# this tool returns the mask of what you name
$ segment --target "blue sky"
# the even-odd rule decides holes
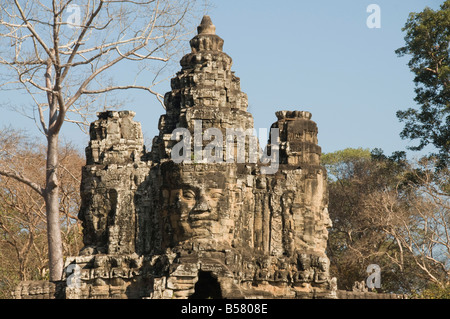
[[[224,51],[233,58],[233,69],[241,80],[241,89],[249,96],[249,111],[253,114],[256,128],[268,128],[276,119],[275,112],[279,110],[298,110],[309,111],[319,128],[319,144],[324,152],[331,152],[349,147],[381,148],[388,154],[416,143],[402,140],[399,135],[403,126],[395,116],[396,111],[414,106],[414,91],[413,76],[406,64],[409,59],[397,57],[394,51],[404,44],[402,29],[411,11],[420,12],[427,6],[436,10],[443,1],[397,0],[330,0],[314,1],[282,0],[277,2],[265,0],[211,0],[212,6],[207,11],[216,27],[216,33],[225,40]],[[158,118],[164,111],[157,101],[142,93],[134,92],[129,105],[123,107],[137,113],[135,119],[141,122],[144,133],[150,140],[157,133]],[[0,125],[7,124],[22,128],[29,128],[30,134],[38,132],[33,121],[13,112],[3,110]],[[73,141],[81,150],[87,145],[88,137],[83,135],[73,124],[65,123],[62,132],[64,139]],[[366,10],[370,4],[377,4],[381,9],[381,29],[369,29],[365,22],[370,14]],[[161,86],[161,93],[171,90],[168,82]]]

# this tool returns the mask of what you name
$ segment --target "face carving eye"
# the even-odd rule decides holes
[[[210,197],[213,199],[218,199],[222,197],[223,196],[223,192],[220,190],[214,190],[210,192]]]
[[[183,190],[182,194],[183,198],[187,199],[188,200],[194,200],[196,197],[195,192],[191,190]]]

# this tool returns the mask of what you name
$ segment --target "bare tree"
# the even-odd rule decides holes
[[[406,266],[405,255],[410,256],[409,261],[414,263],[418,270],[417,274],[436,285],[442,288],[449,284],[450,278],[450,175],[448,168],[436,170],[436,161],[423,158],[413,167],[408,170],[407,178],[408,182],[399,184],[397,188],[370,194],[365,201],[367,212],[373,223],[379,225],[392,238],[396,241],[400,252],[395,256],[391,256],[391,261],[397,264],[401,270]]]
[[[41,244],[45,238],[45,217],[45,205],[42,197],[26,185],[13,179],[1,176],[0,181],[0,241],[2,245],[0,249],[0,255],[11,255],[8,259],[2,260],[2,268],[7,269],[11,272],[16,272],[16,277],[22,280],[30,279],[30,262],[35,249],[42,253]],[[44,154],[35,149],[33,144],[24,137],[21,132],[9,129],[0,130],[1,135],[0,142],[0,167],[13,166],[18,169],[38,183],[42,182],[45,175],[44,167],[45,159]],[[44,264],[40,263],[36,268],[42,268]]]
[[[44,198],[25,184],[13,178],[0,176],[0,298],[8,296],[19,280],[41,280],[48,277],[48,266],[47,231]],[[81,168],[84,164],[84,160],[77,150],[69,144],[62,144],[58,150],[59,162],[58,178],[61,184],[60,189],[60,220],[63,248],[64,254],[75,255],[82,246],[82,238],[81,225],[77,217],[80,205],[80,196],[79,191],[81,175]],[[0,129],[0,168],[4,170],[19,171],[38,184],[44,184],[45,180],[46,147],[28,136],[24,131],[10,128]]]
[[[323,162],[327,167],[329,175],[330,217],[333,223],[329,238],[327,251],[331,262],[331,270],[340,280],[340,284],[343,289],[351,289],[353,283],[367,277],[366,266],[372,263],[378,264],[382,270],[382,289],[399,293],[410,293],[421,290],[430,285],[445,288],[450,280],[450,171],[446,168],[436,169],[437,161],[426,157],[418,161],[408,160],[399,153],[388,157],[378,150],[347,149],[324,155]]]
[[[123,74],[113,79],[109,78],[120,64],[126,68],[138,62],[140,71],[156,63],[154,70],[156,75],[179,48],[179,41],[183,36],[190,16],[196,7],[196,0],[91,0],[79,2],[70,0],[38,1],[0,0],[0,63],[8,80],[3,85],[4,89],[10,88],[25,90],[32,100],[37,121],[47,140],[46,169],[45,186],[41,186],[20,171],[9,168],[0,170],[1,175],[10,177],[26,184],[45,199],[48,234],[50,280],[60,280],[63,269],[63,255],[59,216],[59,199],[60,183],[58,179],[59,159],[58,153],[59,135],[64,121],[70,121],[82,125],[86,123],[90,113],[99,107],[98,98],[101,94],[132,89],[144,90],[154,96],[162,103],[162,96],[153,89],[158,80],[154,79],[151,83],[143,82],[129,74]]]
[[[329,195],[330,199],[329,210],[333,225],[330,231],[327,250],[331,263],[331,271],[338,279],[340,289],[351,290],[355,282],[359,282],[367,277],[366,269],[369,264],[376,264],[381,267],[383,275],[383,291],[393,291],[397,292],[408,291],[410,283],[404,270],[400,276],[397,266],[390,261],[391,256],[396,255],[398,251],[397,242],[385,232],[380,221],[373,219],[380,217],[372,211],[379,208],[379,202],[373,199],[381,193],[393,189],[402,178],[403,167],[398,163],[386,160],[380,161],[374,160],[369,149],[349,149],[323,155],[323,163],[327,168],[329,180]]]

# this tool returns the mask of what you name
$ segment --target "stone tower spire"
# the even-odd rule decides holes
[[[199,34],[191,40],[190,43],[193,53],[201,51],[222,51],[223,49],[224,40],[219,37],[216,33],[216,27],[212,23],[210,16],[204,16],[200,24],[197,29]]]
[[[216,29],[209,16],[204,16],[197,29],[198,34],[190,40],[191,52],[185,55],[180,62],[182,68],[171,81],[172,90],[165,95],[166,114],[161,116],[159,124],[160,134],[153,141],[153,151],[151,155],[152,160],[157,162],[170,157],[170,151],[175,142],[171,140],[171,134],[177,128],[188,128],[193,135],[195,120],[201,120],[204,130],[211,128],[221,129],[224,136],[227,128],[241,128],[245,130],[253,128],[253,116],[247,111],[248,103],[247,95],[241,91],[240,80],[231,69],[233,59],[223,51],[224,40],[216,34]]]
[[[215,34],[215,27],[212,22],[211,18],[207,15],[205,15],[202,20],[200,26],[198,26],[197,31],[198,29],[198,34]]]

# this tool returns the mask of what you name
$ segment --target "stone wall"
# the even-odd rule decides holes
[[[232,129],[253,130],[253,117],[247,110],[247,95],[240,90],[240,80],[231,70],[232,60],[223,50],[224,40],[215,34],[215,28],[209,17],[204,17],[195,37],[190,42],[192,50],[180,62],[182,68],[171,81],[172,90],[165,95],[166,112],[159,120],[159,135],[154,138],[151,151],[145,151],[139,122],[133,121],[134,113],[126,111],[98,113],[98,120],[92,123],[90,131],[91,140],[86,150],[87,163],[84,168],[81,188],[82,202],[80,217],[83,223],[85,246],[79,257],[69,258],[66,267],[77,270],[80,281],[66,290],[66,298],[183,298],[208,294],[208,287],[217,287],[215,295],[227,298],[335,298],[335,285],[329,276],[329,261],[326,255],[327,228],[331,226],[327,210],[328,201],[326,171],[320,165],[320,148],[317,144],[317,128],[309,112],[281,111],[276,114],[278,119],[272,126],[280,134],[274,145],[270,136],[267,156],[279,153],[274,171],[266,174],[269,163],[263,163],[257,137],[250,133],[242,146],[238,136],[219,144],[224,148],[215,155],[213,163],[197,157],[204,154],[213,136],[223,138]],[[172,152],[179,141],[174,138],[173,131],[180,128],[195,138],[188,146],[193,156],[182,162],[173,161]],[[257,141],[252,149],[250,141]]]
[[[63,298],[64,296],[65,282],[34,281],[24,281],[19,284],[13,292],[11,296],[15,299],[54,299]]]
[[[407,295],[397,294],[384,293],[368,292],[360,292],[350,291],[338,290],[337,295],[337,299],[380,299],[386,300],[397,299],[409,299]]]
[[[79,217],[82,222],[85,246],[78,256],[66,258],[63,298],[73,299],[120,298],[324,298],[351,297],[337,291],[336,279],[329,276],[329,260],[325,253],[329,228],[327,179],[326,171],[320,164],[321,149],[318,145],[316,123],[311,120],[311,113],[304,111],[281,111],[276,113],[265,158],[256,137],[251,133],[241,141],[237,135],[228,140],[230,128],[253,132],[253,117],[247,110],[247,95],[240,90],[240,80],[231,69],[232,60],[223,50],[224,40],[217,36],[210,17],[204,16],[197,34],[190,42],[192,51],[181,59],[181,69],[171,81],[172,90],[165,95],[166,112],[159,119],[159,135],[154,137],[151,151],[145,150],[140,124],[133,120],[135,113],[127,111],[101,112],[90,128],[90,141],[86,151],[86,164],[83,168],[81,191],[82,202]],[[173,133],[175,129],[194,137],[184,150],[189,156],[180,162],[173,159],[174,151],[181,141]],[[52,296],[55,288],[51,284],[35,291],[24,283],[18,289],[16,297]],[[214,160],[209,162],[202,158],[208,149]],[[211,145],[214,136],[217,144]],[[226,135],[226,141],[218,140]]]

